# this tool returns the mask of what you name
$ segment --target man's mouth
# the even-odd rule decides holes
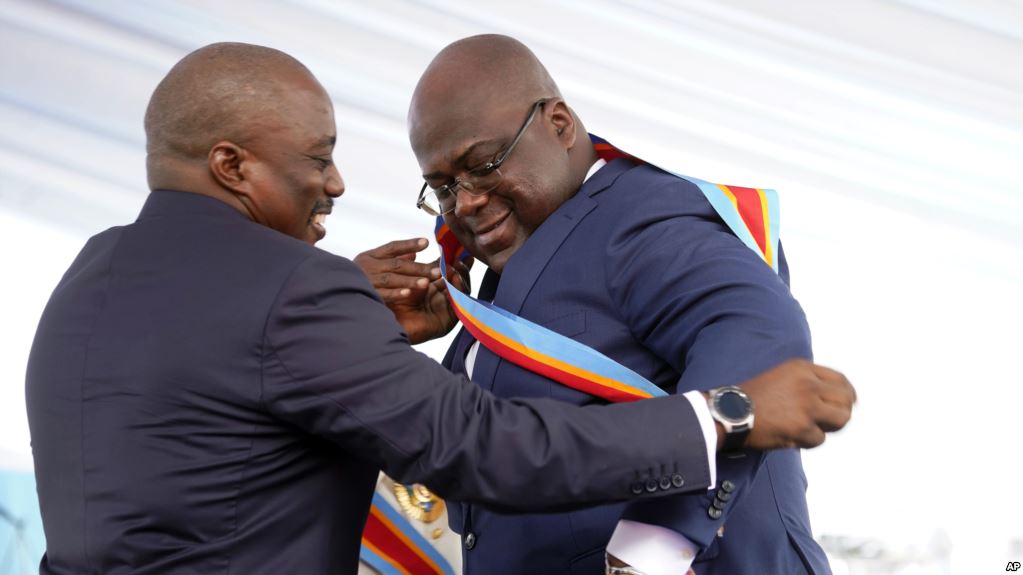
[[[499,240],[505,227],[503,224],[508,220],[511,212],[509,211],[499,217],[484,225],[477,227],[473,232],[477,244],[481,247],[485,247]]]
[[[330,215],[332,208],[332,204],[325,204],[316,208],[311,216],[309,224],[313,229],[315,236],[314,242],[321,240],[325,237],[326,233],[325,223],[328,215]]]

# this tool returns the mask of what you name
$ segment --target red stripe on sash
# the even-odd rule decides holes
[[[619,158],[626,158],[638,163],[644,163],[643,161],[630,154],[628,154],[608,143],[600,142],[594,142],[594,148],[598,157],[606,162],[610,162]]]
[[[362,537],[362,543],[371,549],[399,570],[410,575],[438,575],[442,573],[432,562],[422,556],[415,548],[413,543],[407,540],[389,520],[372,505]]]
[[[731,191],[736,200],[736,206],[741,217],[763,254],[767,254],[767,242],[764,215],[765,211],[761,201],[761,197],[756,189],[729,185],[725,186]]]
[[[459,260],[465,252],[465,248],[461,244],[453,233],[446,224],[441,224],[435,233],[438,243],[441,245],[446,262],[455,262]]]
[[[648,398],[641,395],[634,395],[622,390],[607,387],[575,374],[569,373],[528,356],[498,340],[493,338],[479,327],[471,318],[465,315],[449,295],[452,307],[461,322],[472,335],[487,349],[502,358],[518,366],[558,382],[571,388],[613,402],[621,402],[634,401]]]

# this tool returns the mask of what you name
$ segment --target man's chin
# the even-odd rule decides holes
[[[477,242],[471,240],[463,243],[474,258],[484,263],[490,269],[497,273],[501,273],[507,262],[519,249],[529,236],[521,233],[511,233],[485,245],[481,245]]]
[[[507,262],[510,258],[518,249],[519,245],[512,245],[507,248],[492,254],[480,254],[478,255],[471,250],[470,251],[474,257],[484,263],[490,269],[496,273],[501,274]]]
[[[307,226],[305,241],[311,245],[314,245],[325,237],[327,232],[324,226],[318,223],[312,223]]]

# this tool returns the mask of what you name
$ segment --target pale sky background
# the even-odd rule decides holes
[[[146,197],[142,116],[150,91],[176,60],[201,45],[222,40],[250,41],[283,49],[308,64],[334,98],[341,139],[335,155],[348,189],[328,221],[329,236],[320,246],[347,257],[391,239],[430,235],[432,220],[413,208],[420,174],[406,141],[404,118],[412,88],[431,57],[449,41],[480,32],[509,33],[533,47],[589,129],[636,155],[704,180],[778,189],[781,199],[781,236],[792,271],[792,290],[809,315],[818,361],[845,371],[860,392],[851,426],[804,456],[813,529],[835,558],[835,573],[1003,573],[1008,560],[1023,561],[1023,204],[1023,6],[1018,0],[758,2],[754,0],[455,2],[424,1],[334,2],[328,0],[185,2],[0,1],[0,259],[4,281],[0,282],[0,470],[29,471],[31,459],[24,405],[24,369],[36,322],[54,285],[89,235],[132,220]],[[860,554],[883,553],[871,561],[840,558],[858,545]],[[7,543],[0,521],[0,573]],[[444,344],[425,347],[439,359]]]

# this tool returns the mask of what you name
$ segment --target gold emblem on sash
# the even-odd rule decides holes
[[[403,512],[410,518],[428,523],[432,522],[439,518],[444,508],[444,501],[422,485],[416,484],[409,486],[394,482],[393,491],[399,505]]]

